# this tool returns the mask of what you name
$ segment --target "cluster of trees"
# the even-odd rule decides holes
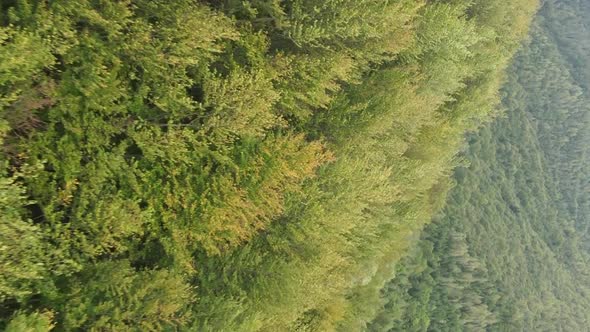
[[[525,34],[536,7],[536,0],[417,1],[413,0],[240,1],[148,0],[11,0],[0,3],[0,330],[91,330],[296,331],[361,330],[375,317],[382,302],[380,291],[392,276],[397,263],[433,213],[443,205],[465,132],[476,128],[495,111],[506,66]]]
[[[584,235],[590,251],[590,240],[588,218],[590,214],[590,156],[589,150],[590,138],[590,29],[585,22],[590,14],[590,7],[585,1],[552,1],[545,5],[535,31],[535,38],[526,53],[516,59],[515,68],[522,73],[518,79],[518,85],[524,87],[527,92],[523,97],[523,101],[538,132],[539,140],[558,192],[562,196],[560,210],[574,221],[577,233]],[[541,66],[547,69],[541,71],[537,70]]]
[[[383,309],[368,327],[374,331],[587,331],[590,318],[590,256],[588,231],[590,216],[590,172],[588,154],[590,127],[590,91],[586,74],[590,71],[589,52],[590,30],[584,23],[590,15],[590,7],[585,3],[573,0],[545,1],[531,29],[531,41],[518,53],[503,91],[503,102],[508,114],[469,138],[469,148],[464,154],[469,166],[456,168],[454,176],[457,185],[450,193],[447,205],[425,230],[417,247],[398,265],[396,277],[382,290]]]

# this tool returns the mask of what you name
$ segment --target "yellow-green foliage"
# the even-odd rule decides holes
[[[17,312],[10,322],[7,324],[5,331],[8,332],[20,332],[24,331],[37,332],[44,332],[52,330],[56,326],[53,322],[54,314],[51,312],[36,312],[29,314]]]

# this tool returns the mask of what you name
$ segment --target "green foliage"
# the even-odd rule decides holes
[[[49,312],[36,312],[31,314],[21,313],[17,312],[13,318],[10,321],[6,327],[5,331],[8,332],[46,332],[51,330],[55,326],[52,322],[54,317],[53,313]]]
[[[168,271],[155,270],[135,271],[126,261],[106,262],[97,263],[93,268],[87,270],[75,280],[66,283],[63,301],[57,308],[60,313],[60,328],[67,330],[74,330],[79,329],[93,331],[113,330],[120,331],[160,331],[183,325],[187,320],[186,310],[190,307],[191,297],[191,287],[185,283],[180,276]]]
[[[17,0],[3,3],[0,19],[0,103],[3,132],[0,192],[2,266],[8,266],[0,272],[0,327],[55,325],[56,330],[345,331],[362,330],[379,313],[380,291],[397,269],[396,265],[422,228],[444,202],[465,132],[478,127],[496,108],[502,72],[525,33],[536,4],[521,0],[510,6],[521,11],[504,10],[501,1],[461,3],[457,1],[276,1],[104,0],[56,1]],[[418,306],[412,327],[428,326],[427,308]],[[419,291],[420,298],[428,298],[428,291]]]
[[[0,50],[0,59],[4,60],[0,66],[0,107],[4,108],[16,100],[23,90],[31,88],[42,70],[49,67],[53,64],[54,58],[49,48],[40,36],[34,33],[23,30],[18,30],[9,26],[7,27],[0,27],[0,42],[3,46]]]
[[[0,223],[0,267],[0,299],[13,298],[22,299],[34,292],[31,283],[48,275],[44,250],[43,235],[38,227],[34,226],[30,220],[21,219],[22,206],[29,204],[24,195],[25,189],[17,183],[14,177],[9,178],[2,176],[0,184],[0,210],[1,214]]]
[[[23,165],[19,172],[9,172],[9,161],[0,158],[0,216],[0,301],[15,300],[22,303],[27,301],[33,295],[42,290],[49,291],[52,286],[51,278],[67,273],[76,268],[72,261],[65,257],[59,248],[50,243],[50,237],[33,220],[26,218],[27,212],[26,207],[31,207],[35,203],[27,198],[26,189],[18,180],[23,177],[31,177],[36,168],[28,165]],[[6,132],[7,126],[0,121],[0,144]]]
[[[382,308],[367,328],[372,331],[531,331],[586,330],[588,321],[590,282],[587,270],[590,259],[588,247],[588,174],[587,135],[590,130],[588,115],[588,91],[577,72],[586,70],[582,62],[572,62],[573,54],[580,58],[588,57],[577,46],[559,41],[563,25],[583,16],[572,12],[581,9],[577,1],[565,1],[560,4],[546,2],[533,26],[531,40],[517,56],[508,76],[508,81],[502,91],[508,114],[496,120],[492,126],[469,136],[470,145],[464,156],[470,165],[456,169],[454,176],[457,186],[451,191],[446,207],[425,230],[418,244],[396,269],[396,276],[381,290]],[[588,34],[587,29],[574,34]]]

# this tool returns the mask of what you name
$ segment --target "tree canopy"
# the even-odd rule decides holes
[[[468,163],[454,171],[455,188],[451,190],[446,206],[425,230],[417,244],[396,268],[396,275],[382,291],[382,308],[368,328],[373,331],[586,331],[590,320],[590,255],[588,234],[590,193],[588,183],[590,176],[588,149],[590,92],[585,74],[588,70],[590,30],[583,24],[590,14],[590,8],[580,1],[546,1],[531,27],[531,38],[518,53],[510,69],[502,94],[506,114],[475,134],[469,135],[469,147],[462,155]]]
[[[457,154],[465,143],[464,135],[496,115],[506,67],[528,30],[529,23],[537,8],[537,1],[373,0],[248,0],[244,1],[144,0],[11,0],[0,3],[0,330],[169,331],[354,331],[366,329],[378,314],[382,303],[381,290],[399,270],[398,263],[433,214],[444,205],[453,169],[464,162]],[[459,258],[464,249],[458,244],[454,250]],[[470,260],[463,263],[476,270],[480,268]]]

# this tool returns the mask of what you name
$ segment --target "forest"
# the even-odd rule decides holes
[[[2,0],[0,12],[0,331],[337,331],[584,330],[589,321],[590,261],[588,148],[590,81],[589,31],[585,22],[590,6],[580,0],[511,0],[117,0]]]
[[[532,26],[530,39],[515,58],[502,92],[506,114],[476,133],[468,136],[469,148],[461,154],[467,162],[455,170],[453,177],[456,183],[444,208],[425,229],[418,244],[398,265],[396,277],[382,290],[382,310],[368,327],[372,331],[586,331],[590,321],[590,182],[589,144],[590,140],[590,76],[590,28],[584,25],[590,15],[590,4],[573,0],[545,1]]]

